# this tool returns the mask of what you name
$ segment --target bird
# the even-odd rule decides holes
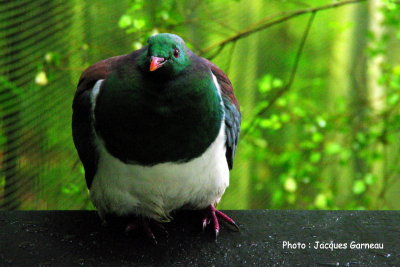
[[[215,208],[229,184],[229,173],[232,168],[240,132],[241,116],[239,104],[234,94],[232,84],[226,74],[212,62],[193,53],[180,36],[169,33],[159,33],[148,38],[146,45],[139,49],[128,54],[112,57],[98,62],[89,67],[81,74],[73,101],[72,128],[73,140],[85,172],[86,184],[90,193],[90,198],[102,220],[106,222],[108,217],[128,218],[126,231],[142,227],[155,239],[152,229],[154,223],[162,225],[172,220],[174,212],[184,209],[204,211],[203,230],[210,224],[217,238],[222,221],[239,229],[234,220]]]

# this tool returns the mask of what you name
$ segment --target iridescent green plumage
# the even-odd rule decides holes
[[[101,90],[97,100],[95,112],[96,121],[95,126],[110,153],[124,162],[133,162],[144,165],[152,165],[165,162],[184,162],[201,155],[216,138],[223,119],[223,108],[220,93],[214,83],[208,67],[187,49],[183,42],[178,36],[163,34],[149,39],[149,46],[143,49],[136,60],[133,54],[128,56],[123,64],[117,67],[104,82],[102,86],[105,90]],[[158,71],[148,72],[149,56],[161,56],[168,60]],[[181,51],[178,58],[173,57],[173,52],[176,47]]]

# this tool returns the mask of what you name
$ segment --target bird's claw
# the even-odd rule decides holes
[[[230,229],[233,229],[231,230],[239,231],[239,227],[235,222],[235,221],[228,216],[222,212],[217,210],[213,205],[211,205],[207,208],[207,212],[209,212],[209,213],[203,220],[203,230],[205,229],[208,224],[210,224],[210,223],[212,219],[213,224],[213,228],[216,240],[218,236],[220,231],[220,226],[219,219],[223,221],[229,225],[235,227]]]
[[[203,232],[205,230],[208,224],[210,224],[210,218],[207,217],[203,219]]]
[[[233,226],[234,228],[235,229],[231,228],[231,229],[235,231],[240,231],[240,230],[239,226],[235,223],[235,221],[228,216],[222,212],[218,210],[215,210],[217,216],[221,218],[224,221],[230,226]]]
[[[156,245],[158,242],[156,237],[153,231],[153,229],[157,229],[158,231],[163,232],[168,237],[168,233],[164,226],[159,223],[155,221],[144,219],[135,222],[129,223],[127,225],[125,229],[125,233],[128,234],[138,229],[139,228],[143,228],[144,232],[151,242]]]

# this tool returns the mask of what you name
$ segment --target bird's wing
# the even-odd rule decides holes
[[[73,108],[72,124],[73,140],[85,170],[85,177],[88,188],[90,188],[95,174],[97,170],[98,156],[94,142],[94,134],[92,126],[93,123],[91,97],[92,91],[97,81],[105,79],[115,65],[119,60],[121,56],[107,59],[94,64],[83,72],[80,78],[73,102],[72,108]]]
[[[232,169],[233,165],[233,160],[235,153],[240,131],[241,116],[239,104],[235,96],[233,91],[233,87],[229,79],[225,73],[214,64],[206,59],[207,64],[210,68],[212,72],[215,76],[219,85],[225,111],[225,118],[226,150],[226,156],[229,168]]]

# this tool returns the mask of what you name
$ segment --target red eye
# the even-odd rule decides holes
[[[174,57],[177,58],[179,57],[179,51],[176,47],[174,50]]]

